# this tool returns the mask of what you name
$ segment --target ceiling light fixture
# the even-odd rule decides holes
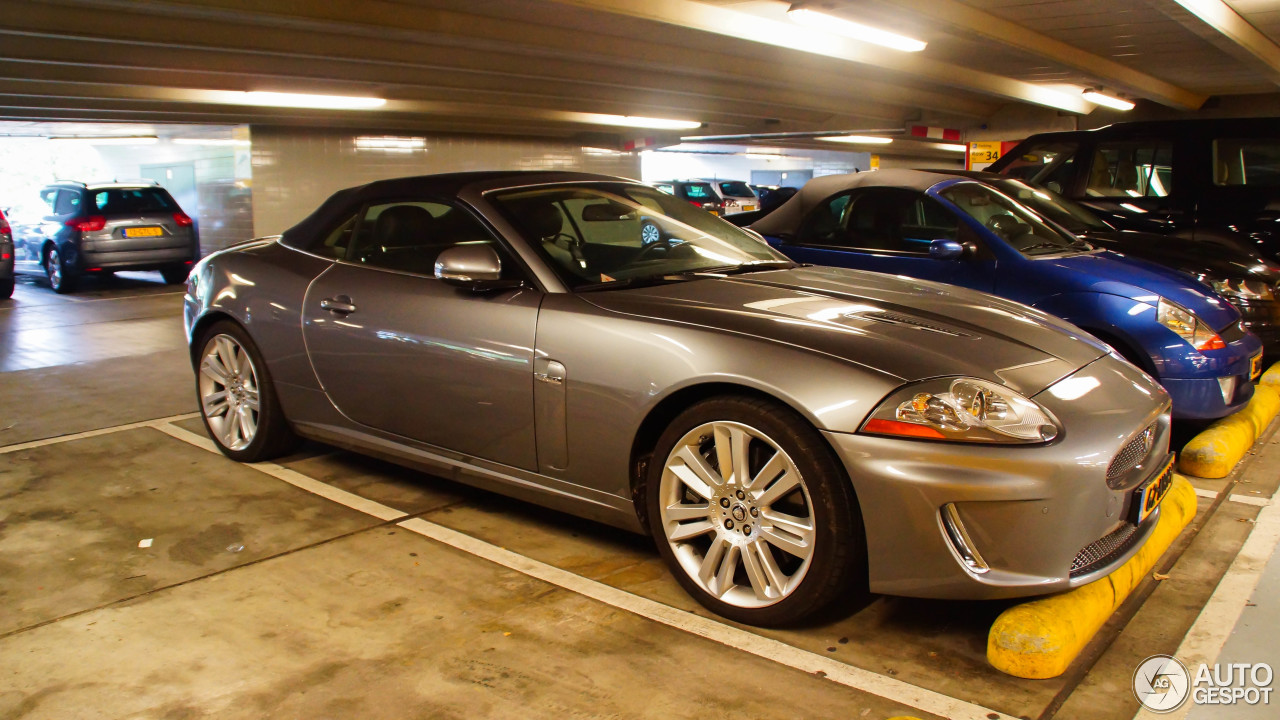
[[[838,136],[830,136],[818,137],[814,139],[825,141],[856,144],[870,144],[887,145],[894,141],[890,138],[869,136],[851,135],[842,135]]]
[[[417,137],[377,136],[356,136],[354,140],[354,146],[359,150],[379,150],[409,152],[426,149],[425,138]]]
[[[384,98],[371,97],[256,91],[244,92],[240,91],[200,90],[200,99],[209,102],[240,105],[337,110],[368,110],[382,107],[388,102]]]
[[[178,145],[211,146],[236,146],[247,147],[251,145],[249,140],[222,138],[172,138],[171,143]]]
[[[155,136],[49,136],[49,140],[62,143],[73,143],[97,145],[149,145],[156,144],[159,139]]]
[[[1127,111],[1131,110],[1135,107],[1135,103],[1124,99],[1103,93],[1097,89],[1086,89],[1082,94],[1085,99],[1096,104],[1122,111]]]
[[[928,46],[926,42],[847,20],[800,6],[793,5],[787,14],[792,21],[805,26],[836,33],[852,39],[906,52],[920,52]]]
[[[694,129],[702,127],[702,122],[637,116],[627,116],[592,113],[569,113],[569,119],[584,123],[650,129],[664,129],[677,130]]]
[[[935,144],[931,146],[936,149],[954,152],[967,152],[969,147],[965,144]]]

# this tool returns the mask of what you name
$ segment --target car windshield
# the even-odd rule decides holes
[[[1084,207],[1057,194],[1047,190],[1035,188],[1011,177],[993,182],[1001,191],[1056,223],[1074,233],[1080,234],[1093,230],[1105,231],[1112,228]]]
[[[697,273],[734,273],[788,267],[795,265],[758,238],[685,202],[643,185],[609,184],[560,185],[497,192],[488,196],[538,250],[568,285],[577,289],[591,289],[687,279]]]
[[[1049,225],[1033,212],[990,186],[974,182],[961,182],[943,189],[939,194],[954,204],[963,212],[981,223],[989,230],[1025,256],[1034,256],[1078,252],[1091,249],[1087,244],[1081,243],[1074,237]]]
[[[98,211],[105,214],[124,213],[138,213],[174,211],[178,208],[164,191],[158,188],[115,188],[93,192],[93,201]]]
[[[749,186],[744,182],[738,181],[720,181],[718,185],[722,194],[726,196],[735,197],[752,197],[753,193]]]

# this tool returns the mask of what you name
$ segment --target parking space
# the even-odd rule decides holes
[[[24,288],[0,318],[16,348],[40,327],[29,315],[57,318],[67,336],[91,338],[96,326],[110,336],[142,321],[150,329],[130,354],[28,368],[0,374],[0,498],[0,594],[9,610],[0,621],[0,654],[8,676],[0,692],[0,717],[63,718],[92,705],[110,716],[164,717],[363,716],[506,717],[516,710],[529,717],[919,717],[1130,718],[1138,707],[1126,680],[1143,657],[1178,649],[1246,540],[1280,473],[1280,448],[1269,434],[1237,472],[1225,480],[1199,482],[1199,515],[1145,582],[1064,677],[1025,681],[999,673],[986,663],[987,630],[1008,602],[964,603],[873,597],[803,627],[772,631],[734,625],[703,610],[676,584],[648,539],[316,443],[272,464],[246,467],[212,452],[191,397],[191,369],[182,347],[178,297],[127,280],[89,300],[44,303],[45,288]]]

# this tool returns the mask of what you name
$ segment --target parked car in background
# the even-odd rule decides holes
[[[987,182],[1046,218],[1092,244],[1126,256],[1138,258],[1186,273],[1211,288],[1241,312],[1245,329],[1258,336],[1263,344],[1266,355],[1273,357],[1280,353],[1280,265],[1254,250],[1235,242],[1215,238],[1198,240],[1133,231],[1119,231],[1086,207],[1041,187],[1031,185],[1013,177],[978,171],[947,171],[941,173],[967,177]]]
[[[12,296],[14,288],[14,247],[12,230],[4,212],[0,209],[0,299],[6,299]]]
[[[760,209],[760,201],[755,192],[746,182],[733,180],[723,180],[711,178],[704,178],[721,199],[724,207],[724,215],[730,215],[745,212],[751,212]]]
[[[716,215],[725,215],[724,203],[709,182],[701,181],[658,181],[650,184],[658,190],[682,199],[697,207]]]
[[[798,188],[787,186],[766,186],[752,185],[751,188],[756,192],[760,202],[759,210],[766,214],[779,206],[798,192]]]
[[[1242,407],[1253,395],[1251,380],[1261,374],[1262,342],[1242,327],[1240,313],[1211,290],[1180,272],[1094,247],[1039,216],[990,185],[940,171],[884,170],[878,172],[814,178],[795,198],[751,226],[785,254],[798,261],[858,268],[966,286],[1016,300],[1067,320],[1109,344],[1116,352],[1159,380],[1173,398],[1174,417],[1212,420]]]
[[[79,278],[87,274],[131,270],[159,270],[166,283],[177,284],[185,280],[189,269],[199,257],[199,244],[191,219],[165,189],[154,183],[134,183],[114,182],[89,184],[71,181],[59,181],[43,188],[39,194],[41,216],[15,225],[15,272],[43,275],[57,293],[73,291]]]
[[[1231,239],[1257,249],[1272,259],[1280,259],[1280,124],[1277,118],[1251,118],[1243,119],[1197,119],[1173,121],[1120,123],[1093,130],[1037,134],[1029,137],[987,169],[1039,184],[1088,206],[1118,228],[1197,239]]]
[[[855,604],[859,589],[929,597],[982,598],[1044,594],[1091,582],[1126,562],[1151,535],[1171,473],[1169,398],[1152,379],[1062,321],[1021,305],[963,288],[835,268],[798,267],[754,236],[645,185],[606,176],[572,173],[469,173],[381,181],[339,192],[284,235],[245,243],[202,259],[188,279],[184,313],[202,416],[212,441],[229,457],[251,463],[285,452],[296,432],[650,535],[678,581],[699,603],[737,621],[768,625],[794,623],[829,606]],[[658,227],[660,241],[647,242],[645,219]]]

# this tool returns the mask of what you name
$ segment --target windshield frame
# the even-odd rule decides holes
[[[954,181],[942,183],[931,188],[929,194],[944,202],[966,222],[1023,257],[1029,259],[1079,254],[1096,251],[1094,247],[1082,241],[1072,233],[1058,224],[1044,218],[1038,213],[1008,195],[992,184],[978,179],[959,178]],[[1000,204],[1007,204],[1002,209],[1009,211],[1001,215],[1011,215],[1019,223],[1033,228],[1032,232],[1017,236],[1022,237],[1028,234],[1041,240],[1021,246],[1011,237],[1007,237],[988,226],[982,219],[972,214],[947,195],[959,188],[967,189],[971,187],[989,194]],[[1054,247],[1048,248],[1043,244],[1053,241]],[[1033,252],[1037,250],[1047,250],[1050,252]]]
[[[1061,226],[1068,231],[1078,235],[1093,231],[1110,231],[1114,229],[1110,225],[1083,206],[1052,191],[1011,176],[1003,176],[999,179],[990,180],[990,184],[1038,214],[1044,219]],[[1023,199],[1009,192],[1010,188],[1020,191],[1024,188],[1032,193],[1034,199]]]
[[[515,232],[516,237],[560,283],[569,292],[600,290],[718,276],[760,269],[783,269],[799,265],[755,235],[693,205],[688,201],[645,184],[623,181],[581,181],[543,183],[490,189],[481,193],[486,205]],[[699,246],[716,256],[700,255],[701,262],[651,262],[652,272],[633,272],[634,256],[623,263],[621,275],[597,273],[598,277],[588,278],[571,271],[563,262],[552,255],[541,238],[535,236],[528,219],[517,212],[512,203],[542,195],[561,196],[561,203],[575,190],[630,207],[661,226],[665,237],[668,224],[690,235],[669,238],[679,241],[674,245]],[[574,216],[563,204],[560,212],[568,213],[561,229],[571,228],[584,243],[587,238],[577,225],[586,219]],[[644,196],[661,208],[661,212],[632,198],[630,194]],[[640,255],[644,250],[643,243],[636,248]],[[714,243],[709,249],[699,241]]]

